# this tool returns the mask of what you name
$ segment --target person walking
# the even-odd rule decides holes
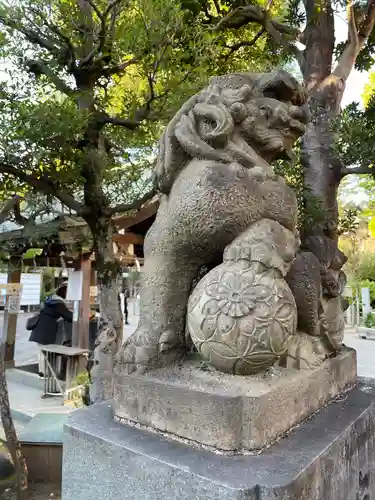
[[[31,328],[31,333],[29,341],[37,343],[40,347],[44,345],[52,344],[56,343],[57,328],[58,320],[61,318],[71,324],[73,320],[73,313],[68,308],[65,301],[67,290],[67,282],[64,282],[57,288],[56,293],[47,298],[36,320],[33,318],[33,325]],[[40,351],[39,360],[39,375],[44,376],[44,360],[41,352]]]

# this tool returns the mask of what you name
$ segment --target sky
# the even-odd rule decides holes
[[[353,69],[347,81],[342,103],[342,108],[354,101],[358,101],[362,107],[363,105],[362,98],[362,94],[369,77],[369,72],[360,72]],[[353,190],[347,189],[345,191],[345,199],[341,200],[347,203],[354,203],[359,204],[365,202],[367,198],[366,194],[362,189],[358,187],[359,176],[349,176],[348,180]],[[335,33],[337,42],[341,42],[347,40],[347,25],[345,13],[342,15],[336,15],[335,22]]]
[[[343,107],[354,101],[360,102],[362,106],[362,100],[361,96],[363,92],[365,86],[368,80],[369,72],[360,72],[356,70],[353,70],[350,75],[347,82],[346,87],[344,94],[342,103],[342,107]],[[338,43],[346,40],[348,30],[345,12],[341,15],[335,15],[335,28],[336,42]]]

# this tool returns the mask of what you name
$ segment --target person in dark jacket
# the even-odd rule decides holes
[[[67,290],[67,282],[63,282],[58,288],[55,294],[47,298],[39,314],[39,318],[36,325],[32,330],[29,341],[42,345],[54,344],[56,342],[57,326],[57,321],[61,318],[72,324],[73,314],[68,308],[65,301]],[[43,376],[43,370],[40,358],[39,365],[39,374]]]

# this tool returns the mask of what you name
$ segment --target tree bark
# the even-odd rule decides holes
[[[11,455],[16,472],[17,490],[17,500],[26,500],[29,498],[28,487],[28,473],[26,461],[22,453],[14,425],[10,407],[5,368],[3,357],[3,347],[0,343],[1,348],[0,353],[0,405],[1,419],[5,434],[8,449]]]
[[[94,239],[94,248],[96,263],[98,286],[99,284],[99,299],[101,316],[105,324],[115,329],[117,333],[117,342],[118,348],[122,343],[122,316],[120,308],[119,297],[120,274],[121,270],[119,263],[116,260],[113,245],[113,224],[110,216],[101,215],[95,221],[91,221],[91,229]]]
[[[106,156],[105,139],[103,131],[104,122],[98,118],[102,115],[95,97],[95,88],[98,76],[92,65],[92,58],[94,43],[92,36],[93,30],[93,13],[91,4],[83,0],[77,0],[81,12],[82,22],[87,31],[78,52],[81,63],[75,70],[74,75],[78,91],[77,98],[77,107],[88,112],[89,118],[82,143],[83,161],[81,172],[84,179],[84,200],[85,206],[82,216],[88,224],[93,236],[99,292],[100,310],[101,316],[105,324],[115,329],[117,333],[117,342],[119,346],[122,341],[122,321],[120,307],[118,299],[118,290],[120,267],[116,261],[113,246],[113,225],[109,211],[109,203],[103,191],[103,180],[106,167]]]
[[[304,183],[309,200],[305,200],[307,208],[313,203],[317,210],[316,215],[320,215],[309,232],[313,231],[317,228],[325,227],[327,236],[337,239],[338,208],[337,203],[337,192],[341,178],[340,165],[335,155],[333,145],[334,138],[331,128],[332,119],[338,115],[345,85],[344,79],[332,73],[333,57],[335,44],[334,21],[334,13],[330,0],[324,0],[318,3],[313,0],[307,0],[305,3],[307,22],[303,37],[306,48],[304,54],[304,60],[301,66],[305,85],[310,93],[309,105],[311,116],[311,120],[306,132],[302,139],[301,152],[301,161],[304,168]]]
[[[337,201],[337,194],[341,178],[341,165],[335,154],[333,146],[334,138],[331,129],[331,120],[339,114],[342,95],[342,83],[332,76],[332,81],[320,86],[312,93],[309,103],[311,115],[311,121],[302,139],[301,154],[301,159],[304,170],[304,184],[307,189],[306,198],[307,207],[315,204],[317,218],[315,222],[317,226],[323,225],[326,229],[327,236],[337,239],[338,208]]]
[[[340,182],[343,176],[342,165],[334,150],[334,134],[331,127],[332,121],[340,112],[341,103],[346,82],[353,68],[358,55],[373,30],[375,18],[375,4],[374,0],[369,0],[363,17],[356,15],[352,2],[348,3],[347,15],[348,19],[348,39],[343,52],[333,70],[335,39],[334,14],[331,0],[323,0],[319,2],[312,0],[305,0],[307,22],[303,37],[303,41],[306,46],[303,62],[301,66],[304,82],[310,93],[309,105],[312,119],[302,140],[301,159],[304,170],[304,184],[310,194],[319,205],[323,215],[323,220],[318,220],[313,230],[324,228],[327,236],[334,239],[338,238],[337,230],[338,220],[337,194]]]

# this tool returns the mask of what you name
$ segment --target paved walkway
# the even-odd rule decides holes
[[[26,322],[29,317],[36,313],[20,313],[18,317],[17,325],[15,359],[16,366],[31,364],[35,363],[38,358],[38,346],[33,342],[29,342],[30,333],[26,329]],[[136,316],[132,313],[133,309],[132,304],[129,308],[129,325],[124,325],[124,339],[128,338],[135,330],[138,320],[138,316]],[[3,313],[0,313],[0,338],[2,338],[3,330],[3,321],[4,317]]]
[[[38,388],[25,385],[21,381],[14,377],[9,372],[8,383],[12,408],[31,416],[36,413],[45,411],[50,412],[70,412],[70,407],[63,407],[61,399],[57,398],[41,399],[42,389],[42,385]],[[375,340],[360,339],[357,335],[355,329],[347,329],[345,337],[345,344],[356,349],[358,361],[358,372],[360,376],[365,377],[375,378]],[[29,334],[25,327],[26,321],[30,314],[20,314],[18,322],[15,359],[17,366],[36,362],[38,354],[37,346],[33,343],[28,341]],[[133,314],[133,308],[129,306],[129,319],[130,325],[124,325],[124,339],[128,338],[135,330],[139,317]],[[2,330],[2,322],[3,318],[0,314],[0,333]]]
[[[358,375],[362,377],[375,378],[375,340],[371,340],[359,338],[355,330],[353,329],[348,329],[344,339],[345,344],[350,347],[354,348],[357,352],[357,357]]]

